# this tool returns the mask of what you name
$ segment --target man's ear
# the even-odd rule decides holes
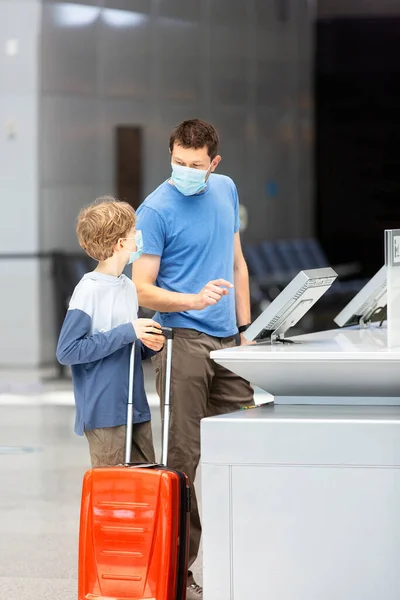
[[[219,155],[217,155],[212,161],[211,173],[212,172],[214,172],[218,166],[222,159],[223,158]]]

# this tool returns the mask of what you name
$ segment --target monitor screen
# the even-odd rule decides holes
[[[322,296],[329,288],[337,277],[336,271],[328,267],[324,268],[301,271],[284,289],[252,324],[246,331],[244,335],[248,341],[255,341],[266,340],[275,341],[282,340],[285,332],[298,323],[298,322]]]
[[[341,327],[349,326],[359,324],[365,324],[375,320],[382,321],[386,319],[387,289],[387,275],[386,266],[383,266],[361,290],[356,295],[334,319],[335,323]]]

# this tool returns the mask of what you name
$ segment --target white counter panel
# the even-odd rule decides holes
[[[400,549],[400,519],[397,518],[400,494],[400,469],[359,469],[312,467],[292,467],[233,467],[232,472],[232,520],[234,524],[232,542],[232,575],[235,600],[248,600],[252,598],[271,598],[277,600],[398,600],[400,593],[399,553]],[[204,600],[214,600],[212,595],[206,594]],[[261,588],[266,595],[259,596]]]
[[[244,346],[212,352],[210,358],[275,396],[314,396],[383,398],[400,397],[400,348],[387,349],[387,332],[385,328],[374,327],[369,329],[340,329],[295,337],[296,344],[259,344],[251,346]]]
[[[273,405],[202,420],[202,454],[204,586],[204,600],[243,600],[271,598],[276,600],[398,600],[400,596],[400,525],[399,510],[400,488],[400,407],[342,406],[298,406]]]

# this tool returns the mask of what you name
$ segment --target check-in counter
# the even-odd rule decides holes
[[[213,352],[212,359],[273,395],[275,401],[262,407],[202,420],[202,467],[204,575],[204,596],[205,600],[367,600],[399,600],[400,593],[400,349],[387,349],[385,328],[372,327],[367,329],[341,329],[293,338],[294,344],[261,344]]]

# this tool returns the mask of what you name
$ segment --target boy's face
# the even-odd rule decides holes
[[[119,239],[116,249],[118,252],[123,254],[125,259],[125,265],[130,264],[136,260],[140,257],[143,251],[143,243],[141,231],[137,230],[136,231],[136,227],[132,227],[132,229],[127,233],[126,237]]]
[[[119,246],[124,250],[130,252],[134,252],[137,250],[136,237],[136,226],[133,226],[129,232],[127,233],[126,237],[120,239],[119,242]]]

